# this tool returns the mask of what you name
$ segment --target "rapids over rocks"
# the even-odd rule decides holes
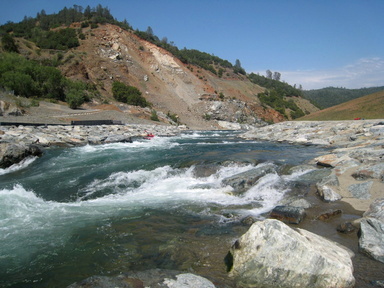
[[[143,140],[130,143],[117,143],[69,148],[48,148],[42,158],[30,158],[8,169],[1,169],[0,200],[0,287],[63,287],[92,275],[115,275],[128,270],[144,270],[153,268],[198,271],[212,278],[225,278],[223,258],[234,240],[244,228],[239,220],[250,215],[256,218],[263,218],[263,214],[271,210],[283,198],[295,176],[306,172],[287,175],[277,172],[327,152],[321,147],[277,144],[240,139],[234,131],[216,131],[212,132],[187,132],[174,137],[156,137],[148,141]],[[223,184],[223,180],[236,174],[272,163],[276,171],[262,176],[254,186],[243,193],[235,194],[232,187]]]

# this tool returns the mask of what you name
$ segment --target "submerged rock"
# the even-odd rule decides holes
[[[210,281],[200,276],[189,273],[183,273],[178,271],[154,269],[152,270],[137,272],[130,272],[113,277],[103,276],[92,276],[84,280],[71,284],[66,288],[113,288],[118,287],[133,288],[140,287],[163,288],[193,288],[197,287],[202,288],[215,288],[215,285]]]
[[[272,218],[277,219],[287,223],[295,224],[299,224],[305,217],[306,213],[304,208],[288,206],[277,206],[271,211],[270,216]]]
[[[344,234],[349,234],[355,232],[357,228],[350,222],[344,222],[346,223],[339,224],[337,227],[337,231]]]
[[[267,174],[271,173],[275,173],[275,164],[264,164],[266,165],[261,165],[253,169],[237,174],[227,178],[223,179],[222,184],[231,186],[234,190],[234,194],[239,194],[244,192],[255,184],[259,179]]]
[[[230,268],[230,276],[234,278],[239,287],[354,287],[353,267],[351,259],[353,253],[345,248],[322,237],[302,229],[293,230],[281,221],[269,219],[261,222],[254,223],[250,228],[231,248],[227,258]]]

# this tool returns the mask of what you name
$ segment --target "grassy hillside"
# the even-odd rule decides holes
[[[300,118],[297,120],[349,120],[357,118],[368,119],[384,119],[384,90],[379,92],[378,92],[349,101],[345,103],[322,110]]]
[[[323,109],[337,105],[367,95],[384,90],[384,87],[376,87],[356,89],[351,89],[332,87],[327,87],[320,89],[303,91],[303,96],[307,99],[316,104],[319,108]]]

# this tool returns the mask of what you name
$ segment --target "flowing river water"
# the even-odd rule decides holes
[[[267,163],[273,163],[277,168],[298,165],[326,152],[324,148],[243,140],[237,137],[237,132],[228,131],[202,132],[187,132],[175,137],[155,137],[151,140],[61,149],[47,149],[41,158],[28,160],[11,168],[0,171],[0,287],[63,287],[93,275],[116,275],[125,271],[158,268],[196,272],[220,282],[225,282],[225,266],[223,260],[233,241],[248,229],[239,222],[244,217],[250,215],[260,219],[282,199],[289,189],[289,182],[295,180],[296,174],[282,176],[276,173],[267,174],[245,193],[238,195],[231,193],[231,187],[222,184],[222,179]]]

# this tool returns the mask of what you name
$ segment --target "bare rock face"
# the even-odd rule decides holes
[[[301,229],[294,230],[278,220],[268,220],[254,223],[251,227],[232,247],[227,257],[228,262],[233,264],[230,271],[230,276],[234,277],[239,287],[354,287],[353,267],[351,259],[353,253],[345,248],[322,237]]]

